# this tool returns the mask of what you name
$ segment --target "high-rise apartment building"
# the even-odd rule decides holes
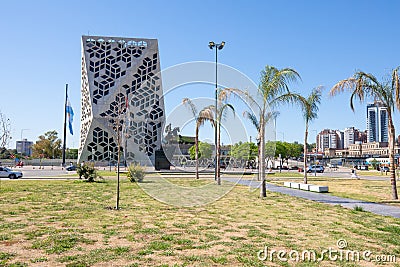
[[[347,127],[349,128],[345,128],[344,133],[344,148],[348,148],[350,144],[351,145],[354,144],[356,140],[356,129],[353,127]]]
[[[385,108],[380,101],[376,101],[372,104],[368,104],[367,107],[367,142],[388,142],[388,116],[386,106]]]
[[[344,132],[339,130],[335,130],[337,137],[337,149],[343,149],[344,147]]]
[[[21,141],[16,141],[16,150],[17,154],[21,154],[25,156],[31,156],[32,154],[32,148],[33,142],[31,141],[26,140],[28,139],[24,139]]]
[[[318,152],[323,152],[328,149],[339,149],[342,147],[341,142],[343,139],[341,134],[337,134],[341,131],[326,129],[322,130],[317,136],[317,144],[316,142]]]

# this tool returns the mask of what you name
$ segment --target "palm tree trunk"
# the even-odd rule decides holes
[[[260,162],[260,139],[257,143],[257,147],[258,149],[257,153],[258,153],[257,163],[257,167],[259,170]],[[257,173],[257,179],[259,182],[260,178],[260,173],[261,172]]]
[[[308,131],[308,124],[306,121],[306,126],[304,142],[303,158],[304,166],[304,183],[307,184],[307,147]]]
[[[259,159],[259,176],[261,180],[260,195],[261,199],[262,198],[266,197],[266,189],[265,170],[265,126],[263,118],[260,121],[260,141],[259,154],[260,158]]]
[[[199,179],[198,166],[198,150],[199,152],[198,142],[199,128],[196,124],[195,144],[195,162],[196,166],[195,173],[196,179]]]
[[[391,112],[388,112],[388,123],[389,139],[388,137],[389,145],[388,144],[389,151],[390,171],[390,176],[392,191],[392,198],[395,200],[399,199],[398,198],[397,187],[396,183],[395,170],[395,153],[394,149],[395,143],[395,129],[393,124]]]

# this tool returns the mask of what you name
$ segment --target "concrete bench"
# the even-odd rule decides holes
[[[316,192],[321,193],[325,193],[329,191],[329,190],[328,186],[321,186],[317,185],[300,183],[294,182],[284,182],[284,186],[290,188],[303,190],[308,191]]]
[[[310,186],[313,186],[311,184],[307,184],[301,183],[300,185],[300,189],[303,190],[310,191]]]
[[[315,185],[310,185],[309,190],[309,191],[321,193],[325,193],[328,192],[329,188],[328,190],[328,186],[321,186]]]

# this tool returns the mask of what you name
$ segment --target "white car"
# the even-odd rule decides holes
[[[23,176],[22,172],[18,171],[13,171],[12,169],[5,167],[0,167],[0,177],[4,178],[17,179],[22,177]]]

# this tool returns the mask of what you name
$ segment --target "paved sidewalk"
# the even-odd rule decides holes
[[[380,215],[389,216],[397,218],[400,218],[400,207],[393,206],[358,200],[333,196],[325,193],[317,193],[295,189],[288,188],[267,183],[267,190],[274,192],[277,192],[292,196],[301,198],[332,205],[340,205],[346,208],[352,209],[356,206],[361,206],[364,210]],[[260,181],[248,180],[240,180],[237,178],[223,178],[224,180],[256,188],[260,186]]]

